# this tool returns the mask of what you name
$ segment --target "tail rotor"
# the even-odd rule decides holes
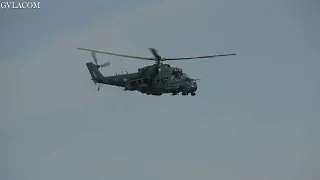
[[[92,51],[91,53],[93,60],[94,63],[98,69],[104,67],[109,67],[111,64],[109,61],[105,63],[101,64],[98,64],[97,58],[96,57],[95,52]]]
[[[93,58],[93,62],[94,64],[92,65],[96,66],[97,69],[104,67],[108,67],[112,64],[109,61],[105,63],[101,64],[98,64],[98,63],[95,52],[91,52],[92,58]],[[92,74],[93,73],[89,70],[91,74],[92,78],[93,77],[92,81],[93,80],[95,85],[98,85],[98,91],[99,91],[103,84],[99,83],[100,82],[96,80],[99,79],[99,77],[95,77],[98,76],[95,74],[99,74],[100,78],[102,77],[103,75],[98,71]]]

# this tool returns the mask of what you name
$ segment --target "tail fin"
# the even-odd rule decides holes
[[[88,62],[87,64],[86,62],[86,65],[89,71],[93,81],[96,83],[100,81],[99,80],[103,79],[104,77],[98,69],[96,65],[95,66],[92,62]]]

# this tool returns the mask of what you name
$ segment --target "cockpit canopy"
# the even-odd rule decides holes
[[[182,69],[178,68],[173,68],[172,75],[173,75],[178,78],[181,78],[182,74],[183,74]]]
[[[182,69],[178,68],[173,68],[173,74],[178,73],[182,73]]]

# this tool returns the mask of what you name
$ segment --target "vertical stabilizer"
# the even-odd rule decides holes
[[[92,80],[96,83],[100,81],[98,80],[102,80],[104,77],[100,71],[98,70],[97,66],[92,63],[93,62],[89,62],[87,63],[86,64],[86,65],[92,78]]]

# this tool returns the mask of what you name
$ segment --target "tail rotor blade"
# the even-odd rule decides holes
[[[100,65],[100,67],[108,67],[112,64],[110,62],[106,62],[106,63]]]
[[[92,51],[91,53],[93,60],[97,66],[97,59],[95,53]]]
[[[100,65],[98,64],[95,52],[91,52],[92,57],[94,62],[97,66],[99,68],[103,67],[110,66],[110,62],[106,62],[106,63]]]

